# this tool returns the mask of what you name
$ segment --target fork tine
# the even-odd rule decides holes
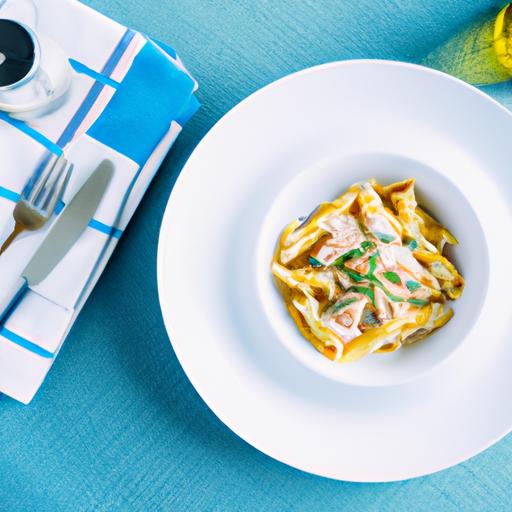
[[[15,226],[12,232],[0,248],[1,255],[23,231],[35,231],[43,227],[52,215],[58,203],[61,199],[68,184],[74,166],[61,154],[58,158],[54,155],[50,156],[40,167],[26,185],[13,211]]]
[[[45,186],[55,166],[63,156],[57,157],[56,155],[52,155],[43,169],[32,185],[25,198],[27,202],[32,203],[34,202],[36,198],[41,192]]]
[[[64,169],[66,162],[65,158],[59,158],[54,164],[49,173],[44,184],[35,196],[32,201],[33,205],[37,208],[43,209],[45,203],[48,199],[56,182],[62,173]]]
[[[73,168],[73,164],[66,161],[66,164],[63,170],[55,184],[54,188],[54,192],[48,203],[49,204],[45,207],[48,216],[52,215],[57,205],[60,201],[67,187]]]
[[[56,155],[50,152],[41,162],[38,167],[38,169],[34,172],[25,185],[22,191],[22,198],[27,201],[34,188],[42,179],[43,175],[47,173],[48,169],[53,166],[57,159]]]
[[[56,187],[60,179],[65,173],[67,165],[67,159],[62,159],[57,161],[51,172],[51,174],[48,178],[45,185],[40,192],[35,198],[33,202],[34,207],[42,211],[46,211],[49,203],[51,201],[55,194],[59,192]]]

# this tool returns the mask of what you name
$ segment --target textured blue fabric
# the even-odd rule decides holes
[[[87,0],[88,4],[176,48],[200,83],[199,99],[203,105],[184,130],[155,179],[114,254],[105,273],[80,316],[42,389],[28,408],[4,397],[0,400],[0,512],[118,511],[355,511],[374,512],[427,511],[504,511],[512,509],[512,439],[511,435],[467,463],[428,477],[386,485],[364,485],[331,481],[302,473],[265,457],[233,434],[209,411],[186,378],[168,342],[158,306],[155,263],[159,227],[168,195],[182,166],[199,140],[222,114],[253,91],[286,74],[308,66],[337,59],[372,57],[417,61],[442,40],[503,2],[492,0],[218,0]],[[489,89],[502,101],[512,98],[512,88],[509,84]]]

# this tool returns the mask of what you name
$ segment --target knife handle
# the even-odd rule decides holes
[[[2,326],[13,308],[15,307],[22,296],[28,288],[28,284],[26,279],[20,276],[6,277],[5,275],[0,278],[0,323]]]

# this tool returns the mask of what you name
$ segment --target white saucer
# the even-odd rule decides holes
[[[243,439],[274,458],[305,471],[337,479],[368,482],[397,480],[427,474],[461,462],[489,446],[512,429],[512,408],[508,405],[512,379],[511,309],[507,297],[512,287],[510,255],[512,177],[509,146],[512,135],[512,115],[492,99],[466,84],[441,73],[414,65],[380,61],[348,61],[324,65],[293,74],[253,94],[222,118],[197,147],[174,187],[164,218],[159,245],[158,274],[160,300],[165,323],[176,354],[193,385],[217,416]],[[320,201],[333,199],[351,183],[374,176],[384,182],[414,176],[421,199],[461,241],[453,256],[466,279],[466,290],[455,308],[455,318],[441,331],[414,347],[389,355],[372,355],[354,365],[336,365],[326,360],[302,339],[286,313],[269,274],[270,257],[278,233],[291,219],[308,213]]]

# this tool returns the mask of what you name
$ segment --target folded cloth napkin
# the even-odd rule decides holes
[[[41,385],[74,321],[105,266],[117,242],[160,164],[182,127],[199,106],[194,94],[197,85],[173,50],[115,22],[74,0],[37,0],[39,30],[54,39],[68,55],[73,69],[72,84],[63,104],[52,112],[24,122],[0,112],[0,151],[3,169],[0,178],[0,229],[5,237],[13,227],[12,210],[27,180],[50,153],[64,154],[76,166],[62,202],[68,202],[102,160],[108,157],[115,165],[114,177],[93,219],[77,243],[44,281],[26,293],[0,330],[0,391],[24,403],[29,403]],[[18,239],[0,258],[0,273],[21,272],[45,236],[45,230]],[[4,16],[0,1],[0,17]]]

